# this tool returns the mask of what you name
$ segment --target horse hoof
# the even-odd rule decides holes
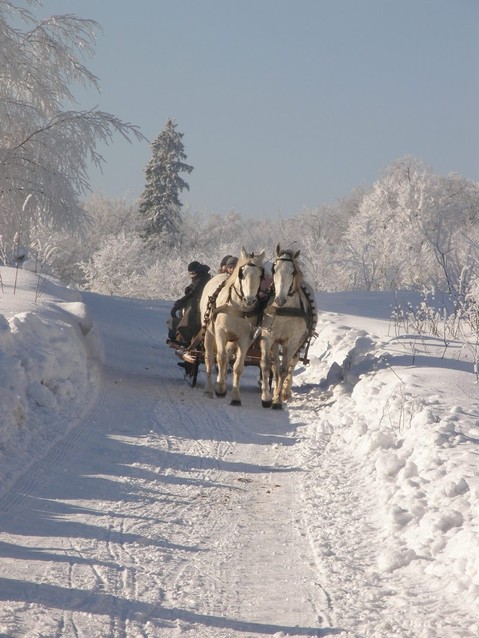
[[[270,401],[262,401],[262,407],[265,408],[271,408],[272,406],[272,400],[268,400]]]
[[[282,404],[280,403],[273,403],[272,405],[272,409],[275,410],[282,410]]]
[[[213,393],[208,391],[206,391],[205,390],[204,395],[207,397],[212,399],[213,397]]]
[[[221,398],[225,397],[227,393],[226,391],[222,392],[215,390],[215,393],[217,397]]]
[[[230,405],[235,406],[241,406],[241,401],[238,399],[233,399],[232,401],[231,399]]]

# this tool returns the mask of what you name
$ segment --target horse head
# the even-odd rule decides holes
[[[263,264],[265,253],[264,248],[258,255],[253,252],[249,253],[242,247],[239,260],[232,277],[236,277],[236,282],[239,282],[239,293],[246,306],[253,306],[257,300],[261,282],[264,276],[264,269]]]
[[[297,262],[301,250],[295,252],[291,250],[282,250],[279,243],[276,248],[276,258],[273,267],[273,278],[275,294],[274,303],[279,307],[283,307],[288,298],[292,296],[297,289],[298,285],[298,279],[301,275]]]

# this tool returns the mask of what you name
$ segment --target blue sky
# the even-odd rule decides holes
[[[289,217],[303,209],[337,201],[359,186],[369,187],[389,164],[406,154],[419,157],[438,173],[456,172],[479,181],[479,1],[473,0],[44,0],[39,16],[72,13],[101,23],[95,55],[86,65],[99,79],[103,92],[77,92],[81,108],[98,107],[138,126],[150,142],[160,133],[169,117],[176,119],[193,172],[184,176],[190,187],[180,198],[194,210],[224,213],[234,209],[245,217]],[[117,137],[112,146],[99,148],[107,163],[102,174],[92,168],[90,175],[93,190],[113,197],[141,195],[144,185],[144,167],[152,155],[148,142],[128,144]]]

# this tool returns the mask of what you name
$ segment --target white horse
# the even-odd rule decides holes
[[[273,266],[273,292],[264,313],[261,331],[261,394],[262,404],[264,408],[282,409],[282,402],[290,399],[293,373],[300,356],[300,351],[314,332],[317,320],[317,314],[312,287],[305,282],[297,260],[301,251],[281,250],[279,243],[276,248],[276,256]],[[270,373],[272,369],[274,386],[272,395],[270,387]]]
[[[205,331],[204,337],[205,357],[205,365],[207,377],[207,395],[213,398],[213,388],[212,375],[216,356],[218,371],[215,389],[216,395],[222,397],[226,395],[226,378],[229,361],[234,351],[233,381],[231,405],[241,405],[239,388],[241,376],[244,370],[245,357],[249,347],[253,341],[258,321],[258,295],[264,274],[263,263],[265,250],[258,254],[248,253],[242,248],[239,260],[233,272],[226,280],[219,275],[208,283],[203,292],[200,305]],[[212,282],[216,279],[216,285]]]

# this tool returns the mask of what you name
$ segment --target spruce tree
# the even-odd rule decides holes
[[[144,237],[148,243],[155,244],[161,240],[173,244],[180,229],[182,220],[181,212],[182,204],[179,198],[180,192],[185,189],[189,190],[189,186],[180,175],[181,172],[192,173],[193,167],[183,162],[187,158],[182,140],[183,134],[176,130],[177,124],[174,119],[169,118],[164,128],[152,145],[152,157],[145,168],[146,183],[144,191],[140,199],[139,212],[145,218]]]

